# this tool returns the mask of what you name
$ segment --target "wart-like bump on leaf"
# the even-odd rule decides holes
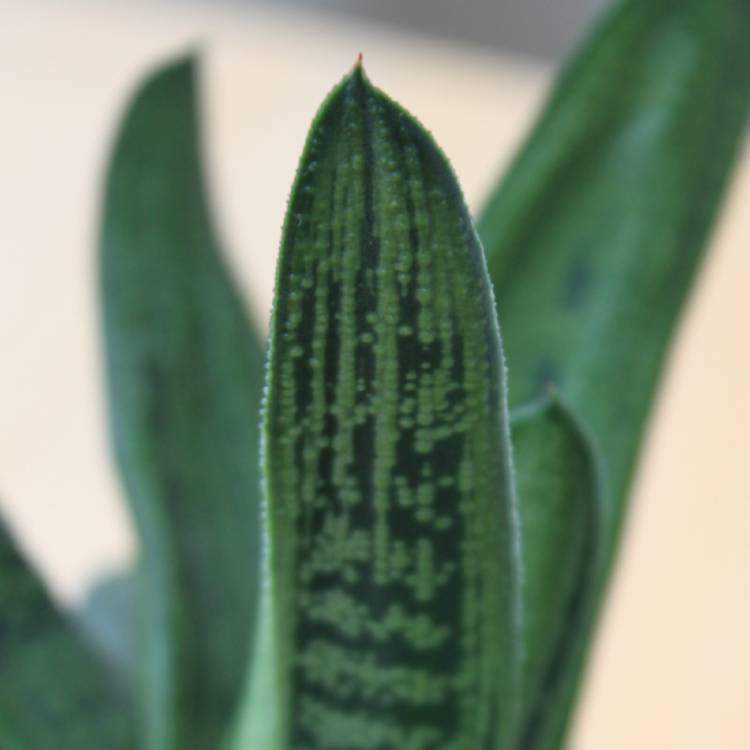
[[[271,582],[270,630],[281,709],[272,747],[336,750],[366,748],[469,750],[504,747],[513,722],[518,608],[516,529],[510,468],[501,345],[484,258],[453,173],[435,143],[409,115],[369,84],[359,64],[331,95],[313,125],[290,201],[280,259],[271,338],[264,427]]]

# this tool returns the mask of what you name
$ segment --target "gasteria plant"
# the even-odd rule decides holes
[[[132,664],[113,666],[93,650],[55,608],[5,532],[0,535],[0,746],[13,750],[120,750],[559,750],[563,745],[595,619],[614,554],[641,433],[670,337],[698,263],[744,129],[750,95],[750,6],[743,0],[624,0],[605,18],[561,77],[536,128],[474,226],[446,157],[416,120],[369,83],[360,62],[331,93],[313,123],[290,200],[281,246],[268,352],[248,320],[216,246],[202,186],[193,60],[172,63],[145,82],[128,108],[109,163],[100,246],[103,313],[114,446],[141,541],[136,586],[138,646]]]

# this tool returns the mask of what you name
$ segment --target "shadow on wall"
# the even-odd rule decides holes
[[[461,39],[523,55],[554,60],[564,57],[574,46],[581,33],[602,8],[613,0],[330,0],[225,0],[234,4],[263,3],[298,5],[431,34]],[[216,0],[200,0],[211,3]]]

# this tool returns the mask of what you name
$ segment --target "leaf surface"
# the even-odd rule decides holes
[[[603,452],[619,518],[644,421],[673,327],[692,279],[745,128],[750,90],[750,5],[743,1],[629,0],[620,4],[604,21],[563,74],[535,130],[481,216],[479,227],[501,311],[512,404],[522,403],[553,383],[592,429]]]
[[[485,207],[478,225],[499,307],[509,371],[510,405],[522,404],[553,384],[592,434],[603,460],[607,495],[605,571],[611,564],[641,437],[674,329],[701,258],[746,126],[750,86],[750,5],[744,0],[624,0],[608,14],[564,72],[539,121],[508,174]]]
[[[122,569],[105,575],[91,586],[75,615],[76,623],[94,650],[116,670],[124,682],[132,682],[133,674],[137,661],[135,639],[136,616],[135,607],[135,576],[131,570]]]
[[[428,134],[396,104],[371,86],[359,65],[329,96],[312,127],[291,197],[280,256],[270,346],[264,429],[271,587],[263,653],[269,656],[268,672],[257,674],[245,728],[237,747],[304,750],[468,750],[509,747],[517,698],[518,574],[517,532],[510,469],[501,345],[483,254],[451,168]],[[276,711],[274,723],[260,701],[271,693]]]
[[[113,676],[87,649],[79,636],[52,602],[39,578],[22,557],[4,526],[0,522],[0,747],[10,750],[79,750],[84,747],[102,750],[132,750],[135,746],[133,718],[129,698],[114,681]]]
[[[261,345],[248,320],[221,259],[209,217],[202,181],[194,63],[189,59],[167,66],[144,83],[130,104],[115,143],[108,172],[101,239],[101,289],[104,314],[110,409],[115,451],[136,520],[142,552],[139,588],[142,652],[141,666],[146,748],[152,750],[214,748],[232,714],[242,684],[253,626],[258,574],[259,410],[263,373]]]
[[[513,413],[512,426],[514,461],[523,544],[524,576],[524,634],[525,654],[522,721],[517,747],[527,750],[558,747],[562,737],[596,597],[597,580],[601,564],[603,517],[600,474],[593,450],[579,425],[554,395],[548,396]]]

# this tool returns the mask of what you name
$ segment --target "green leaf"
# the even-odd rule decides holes
[[[745,129],[750,91],[750,4],[743,0],[625,0],[608,15],[563,74],[539,122],[508,174],[485,208],[478,225],[500,309],[509,374],[510,404],[521,404],[552,384],[592,433],[600,449],[607,481],[605,571],[611,565],[642,433],[674,328],[697,268]]]
[[[133,571],[128,570],[120,570],[102,577],[90,588],[79,610],[75,613],[78,626],[94,649],[117,671],[123,681],[130,683],[136,666],[135,627],[135,584]]]
[[[131,103],[116,141],[108,173],[101,240],[101,277],[111,418],[116,455],[136,518],[142,553],[138,602],[143,613],[141,676],[146,748],[156,750],[215,747],[235,707],[247,661],[258,586],[259,406],[263,375],[262,348],[247,319],[218,252],[202,186],[194,66],[189,58],[160,70],[141,87]]]
[[[563,74],[539,122],[508,174],[483,211],[479,226],[503,322],[504,345],[508,362],[511,404],[523,403],[552,383],[593,432],[602,451],[614,501],[612,532],[619,524],[641,434],[674,326],[699,262],[746,125],[750,88],[750,4],[745,0],[625,0],[608,15]]]
[[[238,747],[274,750],[392,750],[506,748],[514,730],[519,632],[517,532],[510,469],[501,345],[483,254],[451,168],[428,134],[397,105],[371,86],[359,65],[332,93],[312,126],[290,202],[280,256],[270,346],[264,428],[271,591],[262,647],[268,671],[257,673]]]
[[[43,585],[19,553],[4,526],[0,522],[0,746],[5,750],[80,750],[85,747],[100,750],[129,750],[135,746],[130,702],[106,668],[94,658],[78,635],[52,603]]]
[[[603,520],[600,471],[593,450],[579,425],[553,394],[513,413],[512,428],[514,459],[523,544],[524,576],[524,614],[525,657],[522,722],[517,747],[521,750],[539,750],[559,747],[564,734],[592,616],[601,564]]]

